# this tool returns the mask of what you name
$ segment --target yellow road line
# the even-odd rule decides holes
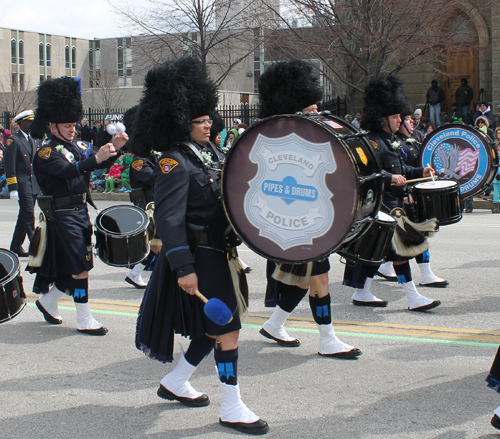
[[[393,336],[440,340],[482,342],[500,344],[500,331],[456,328],[448,328],[425,326],[419,326],[396,324],[353,321],[332,320],[336,331],[354,334],[372,334],[386,336]],[[138,313],[139,303],[113,300],[91,299],[92,306],[95,311],[125,313],[134,316]],[[291,316],[285,326],[291,331],[311,331],[317,328],[312,318]],[[269,314],[252,313],[244,320],[244,324],[254,326],[260,326],[269,318]],[[73,307],[73,300],[68,297],[63,297],[60,302],[61,306]],[[38,296],[32,293],[27,293],[28,302],[33,303]]]

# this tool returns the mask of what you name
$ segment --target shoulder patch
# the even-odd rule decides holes
[[[178,162],[172,159],[168,158],[164,158],[159,161],[159,165],[163,173],[167,174],[168,173],[175,168],[178,164]]]
[[[370,140],[370,142],[375,149],[378,149],[378,146],[377,142],[373,141],[375,140]]]
[[[14,139],[10,138],[9,137],[6,141],[6,146],[9,146],[12,142],[13,144]]]
[[[78,148],[82,150],[82,151],[86,151],[89,147],[90,145],[89,143],[84,141],[79,140],[75,142]]]
[[[38,153],[39,157],[46,160],[50,158],[51,152],[51,148],[49,147],[43,147]]]
[[[142,160],[135,160],[131,165],[132,168],[138,171],[141,171],[143,167],[144,161]]]

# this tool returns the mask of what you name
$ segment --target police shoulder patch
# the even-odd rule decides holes
[[[163,173],[167,174],[168,173],[174,169],[178,164],[178,162],[170,158],[164,158],[159,161],[159,165]]]
[[[370,140],[370,141],[372,145],[375,149],[378,149],[378,143],[373,140]]]
[[[50,158],[51,152],[51,148],[49,147],[45,147],[38,151],[38,153],[39,157],[46,160]]]
[[[135,160],[131,165],[132,168],[138,171],[141,171],[143,167],[144,161],[142,160]]]
[[[12,142],[13,144],[14,139],[10,138],[9,137],[6,141],[6,146],[9,146]]]

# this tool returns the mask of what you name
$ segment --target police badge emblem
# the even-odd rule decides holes
[[[354,128],[342,124],[342,119],[330,116],[340,128],[334,128],[320,117],[314,118],[307,116],[294,115],[290,116],[275,116],[258,122],[245,131],[244,135],[238,138],[228,154],[222,176],[222,187],[224,206],[229,220],[244,242],[260,255],[278,262],[304,262],[321,258],[338,249],[347,236],[353,232],[357,220],[373,211],[381,199],[380,182],[374,178],[362,188],[356,172],[372,175],[378,172],[376,163],[368,158],[374,155],[367,142],[356,137],[349,140],[353,143],[351,150],[341,138],[352,135]]]
[[[419,161],[422,166],[432,166],[436,171],[438,176],[442,179],[456,181],[460,187],[460,198],[468,198],[481,192],[485,186],[489,185],[495,176],[498,165],[498,158],[493,144],[480,132],[470,127],[460,124],[448,124],[437,129],[425,140],[422,146]]]

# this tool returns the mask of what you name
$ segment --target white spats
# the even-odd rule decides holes
[[[75,303],[76,310],[77,314],[77,330],[92,330],[99,329],[104,326],[98,322],[93,316],[90,310],[90,303]]]
[[[289,336],[284,327],[285,322],[290,314],[282,309],[277,305],[276,305],[272,314],[268,320],[264,323],[262,327],[266,332],[270,334],[274,337],[280,340],[286,341],[290,341],[295,340],[294,338]]]
[[[365,302],[385,302],[379,298],[372,294],[370,290],[373,278],[367,277],[365,281],[364,287],[361,289],[356,289],[352,297],[352,301]]]
[[[332,323],[325,325],[317,325],[320,333],[320,338],[318,352],[323,355],[328,355],[340,353],[345,352],[349,352],[355,349],[354,347],[347,344],[343,342],[336,336]]]
[[[203,393],[196,391],[192,386],[189,381],[190,378],[196,369],[196,367],[190,364],[185,358],[182,352],[181,355],[177,363],[174,368],[169,374],[165,375],[161,381],[161,385],[174,394],[179,397],[195,399],[201,397]]]
[[[417,265],[419,266],[420,272],[419,284],[424,286],[427,285],[441,284],[448,283],[447,281],[435,275],[432,271],[429,263],[421,263]]]
[[[396,278],[397,276],[394,270],[392,261],[381,264],[377,271],[377,274],[379,274],[383,277],[388,278]]]
[[[58,302],[60,298],[65,294],[57,289],[54,284],[48,293],[44,294],[38,299],[43,307],[50,315],[56,319],[63,320],[59,313],[58,306]]]
[[[222,394],[222,403],[220,413],[220,418],[222,421],[234,423],[253,423],[259,420],[259,417],[252,412],[243,402],[241,399],[239,384],[235,385],[229,385],[221,382],[220,386]]]
[[[418,292],[413,281],[411,281],[402,284],[403,289],[407,297],[408,303],[408,307],[410,310],[418,308],[427,306],[434,302],[434,299],[430,299],[418,293]]]

